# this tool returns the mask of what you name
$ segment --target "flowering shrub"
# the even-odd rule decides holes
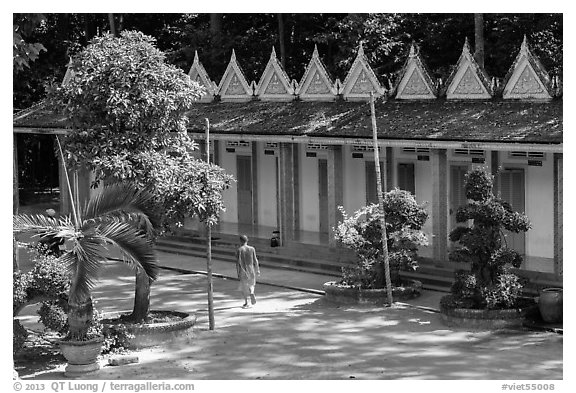
[[[61,333],[65,332],[67,328],[67,318],[66,314],[69,285],[69,279],[61,262],[53,254],[45,253],[42,249],[32,248],[36,251],[33,259],[34,265],[33,269],[27,273],[13,272],[13,317],[17,316],[24,307],[30,304],[41,303],[38,313],[40,322],[48,329]],[[20,350],[27,336],[26,329],[14,318],[14,351]]]
[[[490,309],[505,308],[513,308],[521,293],[523,287],[519,280],[519,277],[513,274],[507,273],[499,276],[498,281],[491,286],[482,288],[482,295],[486,303],[486,308]]]
[[[530,229],[530,223],[526,215],[513,211],[509,203],[498,198],[493,195],[493,176],[484,169],[475,169],[468,172],[465,178],[466,184],[466,194],[470,202],[459,208],[456,214],[456,222],[462,223],[472,220],[474,224],[470,227],[460,226],[451,231],[449,239],[459,244],[450,254],[450,258],[458,262],[469,262],[471,266],[470,275],[466,276],[457,276],[451,291],[457,298],[472,308],[504,308],[513,306],[520,295],[522,287],[517,276],[509,272],[510,267],[520,267],[522,262],[522,256],[516,251],[507,247],[504,234],[504,229],[515,233],[524,232]]]
[[[385,286],[381,233],[381,212],[378,205],[372,204],[358,210],[353,215],[348,216],[342,207],[339,208],[343,215],[343,219],[335,230],[335,237],[343,245],[355,251],[358,258],[355,265],[343,268],[342,284],[358,286],[362,288],[381,288]],[[418,246],[428,245],[427,239],[421,230],[428,216],[427,212],[422,206],[418,205],[413,195],[406,191],[395,189],[384,195],[384,210],[386,222],[387,241],[391,280],[395,286],[401,283],[399,273],[401,269],[408,269],[415,270],[418,266],[416,258]]]

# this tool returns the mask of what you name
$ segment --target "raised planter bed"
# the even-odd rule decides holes
[[[450,300],[454,298],[451,294],[442,298],[440,302],[440,313],[442,320],[447,326],[465,328],[476,330],[492,330],[508,328],[517,328],[522,326],[527,315],[537,310],[537,306],[533,299],[523,299],[522,303],[519,307],[511,309],[490,310],[484,309],[479,309],[461,308],[453,306]]]
[[[136,324],[123,321],[121,317],[123,315],[129,314],[129,312],[124,312],[108,313],[102,321],[105,329],[117,324],[124,324],[128,332],[135,336],[129,339],[128,349],[136,349],[160,345],[174,339],[188,337],[191,333],[196,321],[196,316],[186,313],[174,311],[166,311],[152,310],[149,314],[160,320],[168,320],[164,322],[157,322]]]
[[[323,288],[325,292],[326,299],[329,301],[346,304],[368,304],[379,305],[387,303],[387,293],[386,289],[365,289],[339,284],[335,281],[324,283]],[[392,288],[392,296],[394,301],[400,301],[412,299],[421,295],[422,283],[417,280],[406,280],[405,285]]]

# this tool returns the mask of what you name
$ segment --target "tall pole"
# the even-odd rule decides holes
[[[211,236],[211,224],[208,218],[206,222],[207,230],[207,261],[208,301],[209,326],[209,330],[214,330],[215,326],[214,316],[213,295],[212,263]],[[210,164],[209,137],[209,130],[210,126],[208,117],[206,120],[206,160],[207,164]],[[208,187],[208,169],[207,167],[206,172],[206,181]]]
[[[382,250],[382,254],[384,261],[385,277],[388,305],[391,306],[393,301],[392,294],[392,290],[390,274],[389,259],[387,243],[386,224],[384,212],[384,205],[379,154],[377,134],[377,129],[374,100],[374,95],[372,91],[370,94],[370,103],[373,137],[374,155],[377,185],[377,189],[379,208],[381,213],[380,217]]]

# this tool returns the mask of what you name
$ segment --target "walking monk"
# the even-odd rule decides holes
[[[241,246],[236,250],[236,264],[238,276],[240,283],[240,289],[245,301],[243,308],[249,308],[248,297],[250,297],[251,303],[252,305],[256,304],[256,300],[254,292],[256,281],[256,275],[260,275],[259,263],[256,254],[255,248],[248,245],[248,237],[242,234],[240,237]]]

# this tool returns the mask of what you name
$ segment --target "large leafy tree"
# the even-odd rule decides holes
[[[136,31],[123,31],[118,38],[109,34],[94,38],[88,47],[75,57],[70,67],[71,77],[67,82],[51,91],[49,98],[54,108],[66,115],[72,128],[64,140],[65,159],[69,168],[88,168],[95,174],[94,186],[110,179],[121,181],[130,180],[153,194],[155,203],[161,208],[161,229],[168,229],[188,216],[197,215],[204,221],[215,222],[223,207],[222,193],[233,179],[220,168],[200,161],[190,154],[197,146],[187,135],[187,112],[202,93],[201,87],[178,68],[165,62],[165,55],[155,47],[153,38]],[[139,322],[147,316],[149,309],[150,282],[142,270],[138,270],[133,318]]]

